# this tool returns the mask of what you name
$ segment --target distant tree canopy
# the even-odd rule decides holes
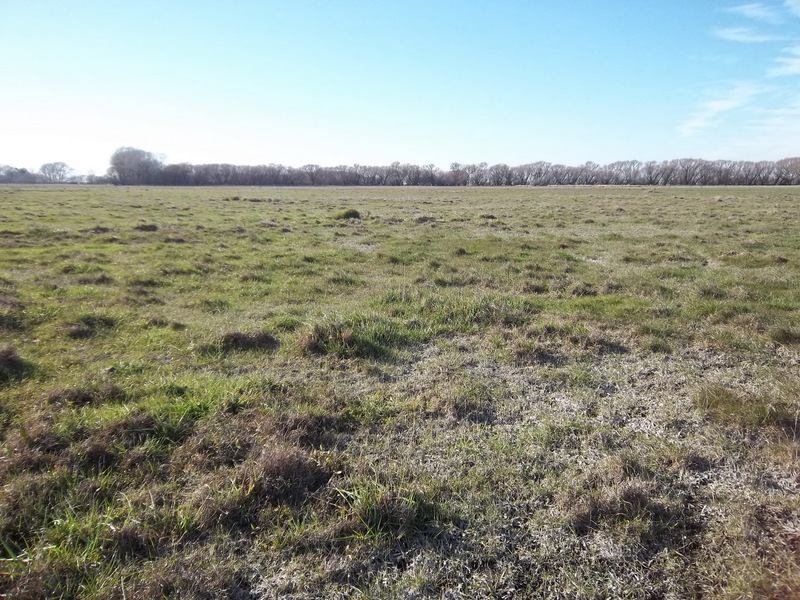
[[[310,164],[298,168],[275,164],[261,165],[205,164],[194,165],[189,163],[165,164],[156,154],[132,147],[121,147],[112,154],[106,177],[90,177],[70,176],[71,170],[65,163],[46,163],[37,174],[24,169],[0,165],[0,183],[60,183],[65,181],[125,185],[211,186],[233,185],[244,186],[537,186],[560,185],[640,185],[657,186],[682,185],[800,185],[800,156],[776,161],[744,161],[689,159],[641,162],[636,160],[618,161],[605,165],[589,162],[577,167],[540,161],[517,166],[484,163],[470,164],[452,163],[447,171],[430,164],[420,165],[395,162],[388,166],[344,165],[328,167]]]
[[[263,186],[505,186],[592,185],[800,185],[800,158],[789,158],[777,161],[743,161],[688,159],[642,162],[635,160],[614,162],[604,166],[590,161],[578,167],[541,161],[518,166],[452,163],[446,172],[431,164],[422,166],[396,162],[387,166],[343,165],[327,167],[311,164],[297,168],[274,164],[252,166],[227,164],[164,164],[152,153],[128,147],[118,149],[112,156],[107,178],[113,183],[123,185],[217,186],[222,185]]]

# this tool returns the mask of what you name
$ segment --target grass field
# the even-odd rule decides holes
[[[0,590],[9,598],[675,598],[790,598],[800,587],[800,287],[800,192],[795,188],[336,188],[294,189],[42,187],[0,187]]]

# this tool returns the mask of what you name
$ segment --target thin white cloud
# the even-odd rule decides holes
[[[800,45],[784,49],[784,55],[780,56],[774,60],[778,64],[767,72],[769,76],[774,77],[796,75],[800,75]]]
[[[742,27],[734,27],[732,28],[719,28],[714,30],[714,35],[719,38],[728,41],[744,43],[759,43],[780,40],[775,36],[754,31],[750,28]]]
[[[800,16],[800,0],[784,0],[784,5],[786,9],[798,16]]]
[[[720,97],[705,102],[683,123],[679,127],[679,133],[686,137],[699,133],[716,125],[725,113],[747,106],[759,95],[767,91],[764,87],[751,82],[740,82]]]
[[[798,155],[797,140],[800,136],[800,96],[785,98],[779,107],[759,111],[748,134],[739,140],[737,148],[743,155],[756,156],[775,160]]]
[[[750,3],[729,8],[728,11],[729,12],[755,20],[761,21],[767,23],[777,23],[781,22],[781,17],[772,7],[759,3]]]

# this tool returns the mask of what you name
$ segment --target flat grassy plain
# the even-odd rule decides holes
[[[800,190],[793,188],[215,188],[5,187],[0,187],[0,584],[7,598],[712,598],[791,598],[800,588],[800,292]]]

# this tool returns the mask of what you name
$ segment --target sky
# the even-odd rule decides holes
[[[448,168],[452,162],[519,165],[539,161],[571,165],[684,158],[770,160],[800,156],[800,0],[729,1],[721,0],[290,0],[140,0],[128,3],[96,0],[0,0],[0,163],[34,171],[47,162],[63,161],[80,174],[104,174],[115,149],[130,146],[156,153],[167,163],[387,165],[395,161]]]

